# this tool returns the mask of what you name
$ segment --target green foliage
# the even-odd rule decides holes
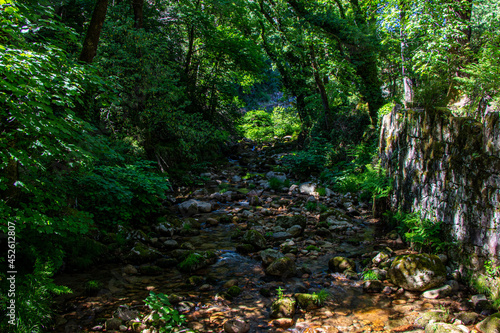
[[[324,196],[326,195],[326,188],[322,187],[318,187],[316,190],[316,192],[319,194],[317,195]]]
[[[313,245],[310,245],[306,247],[306,250],[311,251],[319,251],[321,250],[317,247]]]
[[[314,302],[319,306],[322,306],[325,302],[330,296],[330,293],[325,289],[321,289],[318,293],[315,292],[312,294]]]
[[[240,129],[245,137],[259,142],[264,141],[270,141],[273,137],[274,133],[271,115],[267,112],[262,110],[253,110],[255,111],[250,111],[245,114],[242,119],[242,124],[240,125]]]
[[[95,295],[102,287],[102,283],[98,281],[94,280],[90,280],[86,282],[84,288],[85,288],[85,292],[89,295]]]
[[[152,319],[155,323],[155,327],[159,328],[159,332],[167,333],[168,332],[172,332],[174,329],[179,328],[185,323],[185,315],[180,315],[178,311],[171,306],[168,296],[162,293],[156,294],[151,290],[149,296],[144,300],[145,304],[151,311],[150,315]]]
[[[324,139],[320,138],[317,138],[309,144],[305,150],[294,152],[288,155],[284,155],[282,158],[282,163],[284,168],[298,177],[304,179],[308,177],[312,174],[320,173],[329,163],[328,162],[333,152],[333,146]]]
[[[109,227],[110,222],[115,225],[120,224],[126,225],[135,222],[145,223],[150,215],[158,210],[166,192],[170,190],[169,181],[164,177],[154,173],[152,163],[143,160],[139,160],[132,164],[122,166],[116,165],[110,166],[104,165],[96,166],[93,170],[78,177],[77,184],[81,188],[79,204],[85,209],[89,210],[93,209],[98,221],[102,221],[102,227]]]
[[[491,277],[498,277],[500,274],[500,268],[499,266],[495,266],[493,261],[489,260],[487,260],[486,262],[485,260],[484,267],[485,269],[487,274]]]
[[[311,212],[316,210],[318,206],[316,202],[310,201],[305,204],[305,208],[306,210]]]
[[[442,221],[434,221],[427,219],[421,219],[421,212],[408,213],[398,212],[392,216],[392,219],[396,221],[398,231],[406,241],[410,243],[412,249],[420,251],[425,251],[423,250],[439,253],[447,248],[448,244],[446,241],[443,229]]]
[[[365,281],[380,280],[380,274],[377,272],[373,270],[367,270],[362,273],[362,279]]]
[[[271,116],[273,131],[274,136],[281,138],[288,135],[296,137],[301,130],[301,126],[299,118],[296,110],[292,108],[275,107],[272,112]]]
[[[276,191],[280,191],[284,186],[284,182],[275,177],[271,177],[273,178],[269,179],[269,184],[270,188]]]
[[[71,293],[70,289],[66,287],[54,284],[52,277],[57,268],[55,264],[50,260],[42,261],[42,259],[38,259],[35,264],[33,272],[24,276],[21,281],[16,281],[16,332],[25,333],[33,333],[44,332],[49,328],[52,323],[53,319],[52,301],[55,295]],[[7,323],[2,321],[2,325]],[[2,320],[6,321],[7,317]]]
[[[276,289],[278,300],[280,300],[284,299],[284,294],[283,292],[284,290],[281,286]]]

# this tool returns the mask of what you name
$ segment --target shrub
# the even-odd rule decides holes
[[[144,301],[146,306],[152,311],[149,316],[155,322],[155,326],[159,328],[159,332],[163,333],[172,332],[174,328],[178,328],[182,326],[185,322],[185,315],[180,315],[178,311],[172,307],[167,295],[161,294],[156,294],[151,290],[149,295]]]
[[[380,274],[373,270],[367,270],[362,273],[362,278],[364,281],[379,280],[380,280]]]
[[[298,177],[304,179],[315,173],[320,173],[327,166],[327,162],[333,151],[333,146],[323,139],[317,138],[304,150],[291,153],[282,157],[282,163],[284,168]]]
[[[270,188],[276,191],[277,191],[281,190],[284,186],[284,183],[277,178],[276,177],[272,177],[269,181],[269,184]]]
[[[242,120],[242,123],[239,127],[245,137],[257,141],[268,141],[272,139],[274,134],[272,120],[271,116],[268,112],[261,110],[253,110],[255,111],[250,111],[245,114]]]
[[[442,221],[433,221],[429,219],[422,219],[420,212],[408,213],[399,212],[391,216],[396,222],[398,232],[403,235],[404,239],[409,242],[412,249],[420,251],[429,251],[438,253],[445,249],[449,244],[446,240],[444,232],[442,228]]]
[[[301,124],[297,112],[294,108],[274,107],[273,111],[271,116],[274,136],[281,138],[288,135],[293,136],[297,136],[301,129]]]
[[[79,198],[79,204],[82,208],[94,211],[97,219],[103,228],[108,228],[112,225],[122,224],[126,225],[136,221],[144,223],[151,214],[157,212],[166,193],[170,188],[169,182],[165,177],[153,172],[152,162],[137,159],[135,163],[121,166],[117,165],[112,166],[102,165],[95,166],[92,171],[81,175],[77,178],[77,183],[80,189]]]

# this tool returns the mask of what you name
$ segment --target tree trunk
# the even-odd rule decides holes
[[[400,41],[401,51],[401,58],[402,64],[401,66],[403,82],[404,100],[404,104],[405,108],[409,108],[413,106],[414,98],[413,82],[408,76],[406,66],[407,61],[406,56],[407,43],[406,38],[405,30],[406,26],[406,14],[407,0],[400,0],[400,35],[401,43]]]
[[[310,45],[310,49],[311,63],[313,71],[313,75],[318,89],[320,93],[321,98],[324,112],[325,127],[328,131],[330,128],[329,120],[330,118],[331,112],[330,108],[327,94],[325,86],[323,81],[321,80],[319,72],[319,67],[316,58],[316,56],[313,45]]]
[[[93,12],[90,24],[83,44],[83,48],[79,58],[80,61],[87,63],[91,63],[96,54],[101,31],[102,29],[106,14],[108,5],[108,0],[97,0],[97,2]]]
[[[143,13],[144,1],[142,0],[132,0],[132,5],[134,13],[134,27],[135,29],[139,29],[143,28],[143,24],[144,20]]]

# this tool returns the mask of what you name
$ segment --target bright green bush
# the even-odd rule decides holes
[[[301,125],[300,120],[296,111],[294,108],[275,107],[272,112],[271,116],[274,135],[280,138],[288,135],[295,136],[299,133],[301,129]]]
[[[257,141],[268,141],[272,139],[274,135],[273,126],[271,115],[267,112],[262,110],[253,110],[255,111],[250,111],[245,114],[242,119],[242,123],[239,127],[245,137]]]

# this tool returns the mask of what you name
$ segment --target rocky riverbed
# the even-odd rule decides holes
[[[199,176],[205,184],[196,189],[181,189],[173,194],[161,218],[140,230],[122,229],[119,233],[95,238],[109,249],[107,262],[83,272],[65,272],[56,277],[56,282],[70,287],[74,293],[57,297],[57,332],[101,332],[128,331],[148,333],[159,332],[143,302],[151,292],[168,295],[170,304],[187,318],[184,332],[470,332],[476,331],[498,332],[499,323],[489,302],[483,295],[474,295],[462,284],[460,267],[449,260],[445,252],[435,256],[417,254],[406,248],[398,235],[384,227],[383,222],[371,215],[371,206],[357,200],[356,194],[339,194],[320,186],[315,178],[301,182],[275,170],[285,152],[280,148],[254,146],[250,141],[236,147],[227,167],[221,171],[208,170]]]

